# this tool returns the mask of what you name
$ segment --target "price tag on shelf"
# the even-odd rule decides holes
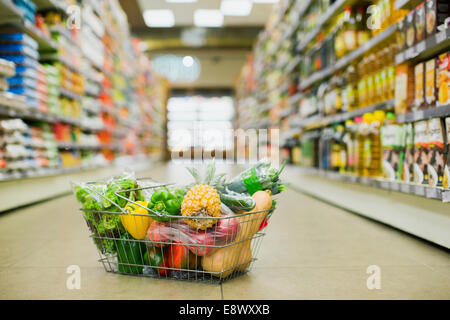
[[[392,181],[391,184],[391,190],[396,191],[400,191],[400,183],[399,183],[396,181]]]
[[[390,188],[390,182],[385,180],[380,180],[379,182],[379,186],[383,189],[389,190]]]
[[[397,65],[402,63],[405,59],[405,55],[404,52],[402,52],[400,53],[395,56],[395,62]]]
[[[442,201],[445,202],[450,202],[450,190],[443,190],[442,193]]]
[[[404,54],[405,54],[405,60],[408,59],[410,59],[414,57],[415,55],[415,47],[411,47],[406,50]]]
[[[418,43],[417,44],[415,50],[416,54],[417,54],[424,51],[426,48],[426,44],[424,39],[423,41],[422,41]]]
[[[425,187],[421,185],[415,185],[414,188],[414,194],[418,196],[425,196]]]
[[[438,44],[446,40],[447,36],[446,30],[442,30],[444,31],[441,31],[435,34],[435,40],[436,44]]]
[[[410,192],[411,194],[411,188],[410,184],[406,183],[399,183],[400,189],[401,192],[409,194]]]
[[[433,187],[429,187],[425,189],[426,193],[427,194],[425,194],[427,198],[431,198],[435,199],[439,198],[439,193],[437,188]]]
[[[413,113],[412,121],[418,121],[424,119],[425,114],[423,110],[419,110]]]

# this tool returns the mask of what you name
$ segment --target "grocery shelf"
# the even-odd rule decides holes
[[[381,178],[362,177],[350,174],[346,174],[309,167],[301,168],[304,173],[313,174],[335,180],[347,182],[357,183],[377,188],[409,194],[443,201],[444,202],[450,202],[450,190],[446,190],[440,187],[435,187],[424,185],[420,185],[398,181],[394,181]]]
[[[301,59],[301,56],[296,56],[288,63],[284,72],[286,73],[290,73],[296,68],[299,63]]]
[[[74,142],[58,142],[58,148],[63,149],[87,150],[99,150],[104,149],[117,150],[119,147],[112,144],[100,144],[96,145],[82,144]]]
[[[313,129],[324,127],[334,123],[338,123],[358,117],[363,115],[363,114],[372,112],[378,110],[388,110],[393,108],[395,103],[395,99],[392,99],[377,103],[361,108],[347,112],[342,113],[334,115],[327,116],[315,115],[311,117],[300,119],[292,119],[292,125],[298,128]]]
[[[65,39],[69,41],[74,48],[78,48],[79,46],[80,45],[76,43],[69,29],[65,28],[60,25],[55,25],[57,26],[50,26],[49,29],[50,32],[59,34],[60,35],[64,36]]]
[[[136,173],[149,169],[157,165],[158,159],[151,157],[134,156],[127,159],[118,158],[113,163],[89,164],[64,168],[42,168],[39,170],[31,170],[13,173],[0,173],[0,192],[3,196],[0,205],[0,212],[1,212],[40,201],[71,192],[71,182],[76,181],[90,181],[120,174],[126,168],[132,167]]]
[[[80,101],[82,100],[82,96],[67,89],[63,87],[60,87],[59,90],[61,95],[71,99],[74,100]]]
[[[395,64],[400,64],[409,61],[414,61],[428,58],[434,56],[441,51],[447,49],[450,44],[450,27],[430,36],[418,43],[412,47],[404,50],[396,55],[395,60]]]
[[[318,20],[317,24],[314,29],[307,33],[304,40],[297,45],[297,51],[302,52],[308,45],[319,33],[328,22],[329,22],[346,6],[352,5],[357,0],[338,0],[334,2]]]
[[[288,164],[285,169],[285,174],[292,189],[303,193],[354,213],[388,225],[445,247],[450,248],[450,240],[448,233],[450,226],[450,217],[448,209],[448,191],[437,190],[437,195],[441,194],[443,201],[434,199],[436,195],[433,191],[428,191],[428,187],[424,187],[425,196],[417,196],[415,187],[396,183],[390,184],[378,183],[379,187],[375,187],[377,182],[372,182],[368,179],[363,179],[361,183],[354,183],[350,180],[346,181],[335,173],[318,173],[318,169],[312,170]],[[422,190],[419,186],[416,190],[422,195]],[[427,192],[430,198],[426,198]]]
[[[450,104],[445,106],[435,107],[422,110],[419,110],[403,114],[398,114],[395,120],[399,123],[406,123],[413,122],[430,119],[435,118],[441,118],[450,116]]]
[[[38,11],[45,10],[58,10],[58,11],[66,13],[68,6],[64,1],[59,0],[33,0],[33,2],[37,7]]]
[[[409,8],[410,9],[416,6],[420,1],[421,0],[396,0],[394,3],[394,9],[398,10],[399,9]]]
[[[20,179],[42,177],[60,175],[79,172],[83,170],[91,170],[106,167],[108,164],[98,165],[92,165],[86,164],[88,165],[70,167],[64,168],[46,168],[32,169],[10,173],[0,173],[0,182],[7,181],[11,181]]]
[[[288,98],[288,100],[289,104],[293,105],[300,101],[303,98],[304,94],[305,93],[299,92],[301,93],[297,93]]]
[[[57,50],[57,46],[55,41],[51,38],[47,37],[36,27],[28,20],[24,18],[23,14],[11,0],[0,0],[0,18],[1,24],[5,25],[9,25],[13,26],[22,30],[31,37],[38,42],[40,49],[48,51],[51,50]]]
[[[322,70],[320,70],[314,73],[300,83],[299,88],[300,90],[304,90],[313,84],[332,75],[332,74],[348,65],[365,54],[365,53],[391,37],[395,34],[396,29],[396,25],[392,25],[374,37],[372,38],[362,46],[355,50],[338,60],[332,65]]]

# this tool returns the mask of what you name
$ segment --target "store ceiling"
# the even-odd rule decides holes
[[[267,21],[270,13],[274,4],[262,3],[253,3],[251,11],[248,16],[224,16],[223,26],[216,28],[198,28],[194,26],[194,12],[198,9],[220,9],[221,0],[198,0],[193,3],[171,3],[164,0],[120,0],[121,5],[127,14],[132,31],[135,35],[147,41],[149,50],[183,49],[192,47],[201,48],[226,48],[249,49],[252,47],[257,35],[261,30]],[[175,23],[174,27],[168,28],[149,28],[145,23],[142,15],[145,10],[160,10],[163,9],[169,9],[174,13]],[[199,35],[203,38],[201,42],[195,42],[185,41],[186,37],[191,38]]]

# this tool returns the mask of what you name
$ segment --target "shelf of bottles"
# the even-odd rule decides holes
[[[445,198],[447,193],[438,191],[449,189],[450,167],[449,145],[450,137],[449,107],[450,103],[450,7],[447,1],[437,0],[383,0],[363,1],[341,0],[313,0],[309,1],[288,1],[276,28],[271,25],[262,33],[253,53],[242,72],[239,85],[246,84],[240,91],[240,106],[244,111],[239,123],[245,128],[280,128],[281,156],[292,163],[320,171],[335,171],[366,179],[378,179],[391,182],[392,187],[402,183],[437,188],[437,195]],[[288,51],[288,58],[283,62],[283,50]],[[291,24],[291,16],[296,16],[296,22]]]

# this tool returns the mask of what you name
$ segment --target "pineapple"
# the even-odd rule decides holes
[[[194,168],[188,168],[189,172],[192,174],[196,181],[195,185],[191,187],[185,196],[181,205],[181,216],[193,217],[197,216],[202,217],[219,217],[221,214],[221,202],[219,193],[213,185],[216,186],[223,176],[214,177],[215,169],[214,164],[210,164],[207,168],[205,178],[201,180],[198,171]],[[190,218],[185,220],[187,224],[196,229],[205,230],[213,226],[217,223],[217,219],[196,219]]]

